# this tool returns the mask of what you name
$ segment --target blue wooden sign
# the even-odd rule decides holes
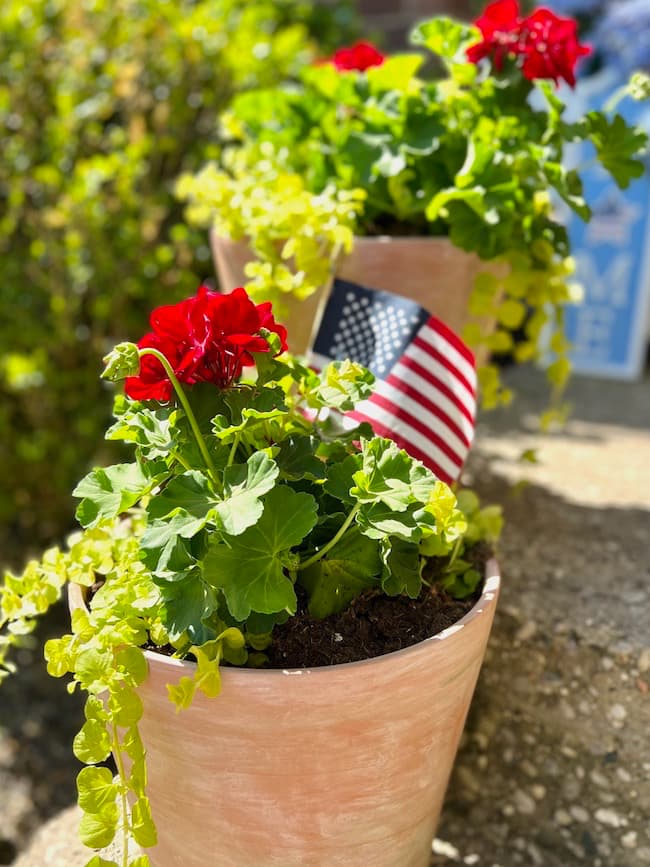
[[[593,155],[589,145],[580,145],[571,156],[571,165],[589,167],[582,169],[586,199],[593,211],[592,220],[587,224],[567,209],[565,218],[577,269],[576,278],[584,290],[583,303],[566,308],[566,335],[573,345],[571,356],[574,372],[633,380],[642,373],[645,358],[650,307],[650,170],[622,192],[598,165],[588,166]],[[570,100],[570,109],[575,108],[581,114],[588,110],[602,108],[609,98],[624,82],[615,71],[605,71],[580,81]],[[635,122],[650,131],[650,108],[627,98],[617,109],[628,122]]]

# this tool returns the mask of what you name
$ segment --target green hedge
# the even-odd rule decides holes
[[[71,486],[97,455],[111,400],[98,381],[101,355],[118,339],[144,334],[147,310],[193,292],[200,278],[212,272],[205,238],[181,223],[181,207],[173,198],[173,181],[181,171],[194,171],[215,155],[216,118],[236,91],[276,81],[310,58],[313,50],[310,33],[339,42],[352,20],[349,2],[322,9],[289,0],[35,0],[5,0],[0,10],[0,125],[4,130],[0,178],[0,498],[0,560],[7,559],[7,545],[18,538],[36,546],[61,534],[72,521]]]

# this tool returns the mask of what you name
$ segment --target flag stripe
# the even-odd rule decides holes
[[[375,391],[369,399],[359,405],[358,411],[363,412],[367,411],[370,405],[377,406],[403,423],[402,428],[403,437],[407,435],[404,427],[408,426],[410,435],[420,434],[427,439],[450,461],[458,468],[462,467],[463,459],[454,450],[446,439],[440,436],[438,432],[406,409],[404,405],[403,396],[399,394],[388,396],[379,393]]]
[[[462,454],[471,446],[471,433],[468,437],[462,427],[462,421],[466,419],[453,405],[444,407],[445,399],[439,392],[434,393],[431,388],[425,389],[417,388],[413,383],[414,377],[401,377],[396,374],[398,365],[385,381],[378,381],[376,387],[379,393],[386,394],[387,387],[400,391],[404,397],[399,398],[410,411],[428,419],[433,428],[439,431],[448,430],[453,441],[452,446],[458,454]],[[449,415],[447,410],[451,410],[455,415]]]
[[[465,386],[453,380],[448,370],[440,366],[423,351],[413,346],[402,356],[399,362],[422,378],[431,387],[445,395],[465,417],[473,429],[474,425],[474,417],[475,403],[467,393]]]
[[[355,411],[349,414],[358,422],[365,421],[369,422],[377,435],[393,440],[396,444],[414,458],[421,461],[440,479],[451,484],[458,476],[460,468],[454,464],[429,441],[428,437],[423,437],[414,432],[409,432],[408,436],[403,435],[401,426],[390,413],[385,413],[377,404],[368,404],[368,414]]]
[[[404,363],[404,358],[395,365],[388,381],[392,384],[399,382],[417,399],[423,399],[430,410],[440,417],[448,419],[450,425],[454,425],[459,438],[469,447],[473,439],[474,425],[468,417],[467,410],[463,411],[454,398],[453,393],[449,398],[449,389],[438,386],[438,381],[430,382],[417,371],[419,366],[414,363],[410,365]]]
[[[455,367],[453,361],[449,358],[444,349],[435,344],[430,340],[425,340],[423,334],[425,330],[424,327],[414,339],[408,351],[417,348],[424,352],[428,357],[433,359],[452,374],[453,378],[463,386],[467,392],[471,403],[474,395],[475,387],[475,382],[471,378],[467,378],[462,371]]]
[[[464,358],[467,363],[465,371],[465,374],[471,381],[474,376],[476,363],[474,354],[466,344],[459,338],[457,334],[442,321],[436,317],[432,316],[427,324],[434,333],[440,335]]]

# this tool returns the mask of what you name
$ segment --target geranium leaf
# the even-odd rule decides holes
[[[202,529],[206,522],[206,517],[194,517],[185,512],[180,512],[169,518],[155,520],[147,526],[140,543],[146,565],[159,577],[169,581],[178,581],[185,577],[192,568],[193,559],[182,539],[190,539]]]
[[[372,539],[380,540],[388,536],[394,536],[409,541],[419,541],[422,537],[423,531],[414,515],[414,510],[412,506],[406,510],[398,513],[389,505],[383,502],[379,502],[362,507],[357,516],[357,520],[363,534]]]
[[[354,474],[361,469],[362,461],[361,455],[350,455],[341,461],[329,464],[327,470],[327,479],[324,485],[324,491],[344,503],[351,504],[355,502],[355,498],[351,495],[351,490],[355,485],[354,478]]]
[[[405,593],[412,598],[416,598],[419,594],[422,586],[421,575],[421,559],[418,545],[398,538],[386,539],[382,546],[382,557],[384,565],[382,576],[382,588],[389,595],[399,595]]]
[[[229,391],[224,400],[227,410],[227,414],[220,414],[214,417],[212,424],[214,435],[223,442],[230,442],[235,435],[266,421],[286,415],[288,411],[285,401],[284,391],[278,387],[265,387],[257,391],[248,385]]]
[[[162,590],[164,604],[163,620],[171,640],[176,640],[185,632],[192,632],[191,640],[196,643],[198,634],[201,630],[203,619],[209,617],[215,609],[217,603],[214,591],[199,576],[198,572],[186,577],[180,581],[166,584]]]
[[[411,33],[412,44],[425,46],[434,53],[446,60],[451,60],[457,57],[465,62],[466,58],[461,53],[461,48],[475,36],[477,40],[481,37],[479,31],[450,18],[439,16],[417,26]]]
[[[327,473],[325,462],[316,457],[315,453],[320,441],[316,436],[302,436],[294,435],[289,437],[280,444],[280,448],[275,458],[282,477],[286,479],[297,480],[307,477],[314,480],[324,479]]]
[[[375,380],[374,375],[369,371],[356,362],[347,360],[333,362],[327,365],[320,375],[320,382],[308,393],[308,400],[311,406],[324,406],[344,412],[353,410],[358,403],[370,396]]]
[[[73,496],[83,498],[76,511],[76,516],[82,526],[92,528],[105,519],[113,518],[135,505],[143,495],[153,487],[154,481],[144,473],[140,465],[136,463],[114,465],[106,468],[96,468],[80,481],[73,492]]]
[[[605,169],[612,174],[618,186],[624,189],[628,187],[632,180],[642,176],[645,170],[643,162],[638,158],[643,147],[647,144],[648,138],[647,134],[639,128],[629,128],[621,115],[617,114],[610,120],[599,112],[593,111],[587,115],[587,136],[595,146],[599,160]]]
[[[371,90],[377,90],[381,92],[385,90],[395,90],[402,91],[407,89],[425,59],[421,55],[413,54],[400,54],[387,57],[382,64],[368,69],[366,73]]]
[[[366,588],[379,587],[379,577],[382,567],[378,543],[362,535],[357,528],[353,528],[329,551],[325,557],[300,573],[299,581],[309,594],[309,611],[312,616],[320,619],[342,610]]]
[[[293,585],[285,573],[285,567],[291,563],[290,550],[299,545],[315,525],[317,508],[315,499],[309,494],[295,492],[285,485],[277,485],[265,498],[263,513],[258,522],[239,535],[229,539],[228,544],[218,543],[210,548],[204,562],[204,578],[213,586],[223,590],[231,614],[237,621],[244,621],[252,611],[270,614],[285,609],[295,612],[296,600]]]
[[[116,421],[108,430],[105,439],[110,440],[120,440],[134,443],[140,446],[144,455],[149,458],[163,457],[169,454],[170,450],[175,447],[175,436],[174,427],[177,418],[178,412],[175,408],[163,407],[152,410],[132,401],[120,395],[120,398],[125,404]]]
[[[264,509],[260,498],[274,486],[279,473],[278,465],[263,452],[255,452],[244,465],[237,465],[227,468],[224,473],[224,499],[216,503],[214,511],[220,522],[220,528],[230,535],[237,536],[258,520]]]
[[[404,511],[413,499],[410,482],[410,474],[412,459],[389,440],[377,438],[362,441],[362,467],[353,474],[354,486],[351,490],[351,494],[359,503],[383,503],[396,512]]]
[[[165,487],[161,493],[152,498],[147,508],[148,515],[154,519],[167,517],[169,515],[183,512],[196,518],[205,518],[216,500],[215,495],[208,479],[205,474],[197,470],[191,470],[173,478]]]

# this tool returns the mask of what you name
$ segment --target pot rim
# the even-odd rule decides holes
[[[392,235],[388,234],[372,235],[362,235],[354,234],[354,245],[366,245],[371,246],[378,243],[395,245],[399,244],[414,243],[418,244],[433,243],[447,246],[464,253],[468,252],[455,246],[448,235]],[[218,232],[214,226],[208,231],[213,241],[234,245],[248,246],[248,241],[246,237],[236,239]]]
[[[261,677],[265,678],[307,675],[322,676],[330,672],[342,671],[351,668],[403,659],[421,650],[424,646],[448,640],[471,622],[486,612],[496,604],[501,582],[500,569],[496,558],[492,557],[486,562],[484,586],[481,595],[472,608],[461,618],[453,624],[440,632],[405,648],[365,659],[351,662],[303,668],[284,668],[262,669],[225,666],[221,668],[221,676],[231,677],[236,673],[246,677]],[[171,672],[193,671],[197,664],[190,660],[180,660],[152,650],[145,650],[144,655],[148,662],[167,668]],[[78,584],[68,583],[69,606],[71,611],[78,607],[86,608],[84,593],[85,588]]]

